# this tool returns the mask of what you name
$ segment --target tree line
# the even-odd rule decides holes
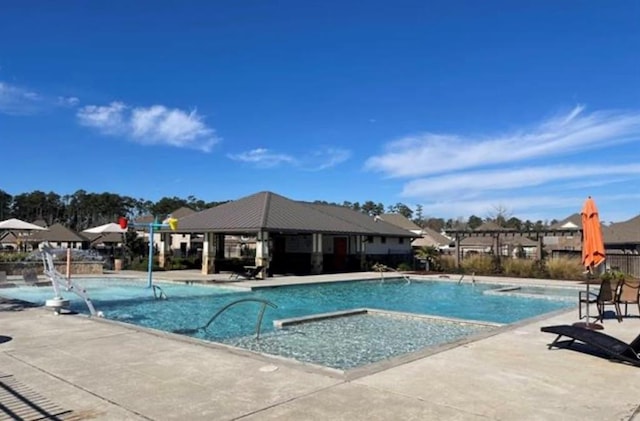
[[[220,205],[229,201],[213,202],[206,202],[193,196],[185,198],[173,197],[163,197],[156,202],[141,198],[135,198],[107,192],[99,193],[91,193],[81,189],[70,195],[60,195],[54,192],[46,193],[38,190],[13,196],[0,189],[0,220],[16,218],[28,221],[43,220],[49,225],[60,223],[74,231],[81,231],[90,227],[116,221],[118,217],[125,216],[132,220],[144,215],[153,215],[161,218],[182,207],[188,207],[195,211],[199,211]],[[416,205],[415,210],[402,202],[386,206],[382,203],[373,201],[337,203],[317,200],[313,203],[329,204],[346,207],[373,216],[389,213],[399,213],[422,228],[428,227],[438,232],[455,229],[474,229],[486,222],[492,222],[502,227],[525,231],[540,230],[558,221],[524,221],[512,216],[506,208],[499,206],[483,218],[475,215],[465,218],[461,217],[447,219],[424,215],[422,205]]]
[[[133,220],[143,215],[150,215],[164,216],[182,207],[188,207],[196,211],[203,210],[225,202],[206,202],[189,195],[186,199],[175,197],[165,197],[155,202],[146,199],[129,197],[107,192],[101,193],[91,193],[81,190],[69,195],[60,195],[54,192],[46,193],[38,190],[13,196],[0,189],[0,220],[15,218],[31,222],[37,220],[44,220],[47,225],[59,223],[75,231],[81,231],[90,227],[117,221],[118,217],[123,216]]]

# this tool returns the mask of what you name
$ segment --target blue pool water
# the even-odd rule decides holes
[[[486,294],[483,292],[502,287],[488,284],[460,284],[438,281],[415,281],[408,284],[403,280],[334,282],[322,284],[264,288],[252,291],[223,287],[159,283],[169,299],[156,301],[151,290],[144,287],[144,282],[117,280],[75,279],[87,289],[96,309],[104,313],[106,318],[166,331],[194,330],[204,325],[216,311],[235,300],[246,298],[266,299],[278,306],[274,309],[267,306],[262,325],[263,345],[268,344],[266,338],[278,336],[274,341],[279,343],[282,339],[273,325],[274,320],[285,319],[356,308],[367,308],[497,323],[510,323],[575,305],[575,296],[548,300],[541,293],[540,297],[497,294]],[[255,343],[256,322],[262,305],[255,302],[245,302],[232,307],[213,322],[208,329],[199,329],[189,335],[202,339],[227,343],[251,349],[259,348],[266,352],[279,354]],[[0,295],[41,304],[53,296],[51,287],[20,287],[0,289]],[[87,306],[71,292],[65,292],[64,297],[72,301],[71,310],[88,314]],[[403,323],[368,317],[366,325],[369,330],[370,321],[386,324],[388,331],[397,330]],[[328,337],[324,336],[313,341],[316,347]],[[313,357],[304,361],[332,364],[323,359],[319,362]],[[375,331],[384,338],[384,328],[376,327]],[[372,337],[364,335],[359,340],[370,343]],[[439,343],[452,340],[447,335],[443,335]],[[409,329],[411,324],[421,327],[423,325],[412,322],[403,324]],[[442,330],[451,332],[461,330],[454,327]],[[387,356],[397,354],[390,346]],[[343,332],[343,338],[351,335]],[[280,355],[291,356],[283,351]],[[364,363],[376,360],[366,359]],[[348,367],[355,363],[350,361]]]

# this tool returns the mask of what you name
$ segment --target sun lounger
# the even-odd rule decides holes
[[[640,335],[628,344],[616,338],[598,331],[593,330],[582,327],[569,325],[558,325],[540,328],[542,332],[551,333],[558,335],[556,338],[548,347],[550,349],[554,347],[563,348],[570,348],[576,340],[598,350],[605,354],[609,359],[622,362],[627,362],[636,366],[640,366]],[[560,341],[562,337],[568,338],[568,340]]]
[[[242,271],[237,271],[231,274],[230,279],[240,279],[240,278],[249,280],[252,279],[257,279],[257,277],[263,270],[264,266],[250,266],[252,267],[247,267]]]

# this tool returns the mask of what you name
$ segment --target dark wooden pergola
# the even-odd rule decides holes
[[[456,230],[448,231],[448,234],[454,234],[456,253],[456,266],[460,267],[460,240],[465,238],[476,237],[489,237],[493,238],[494,249],[494,254],[498,255],[499,249],[499,241],[500,237],[514,237],[518,236],[525,237],[538,242],[537,252],[536,256],[537,260],[542,260],[543,241],[543,237],[556,237],[582,235],[582,229],[551,229],[531,231],[524,231],[504,228],[502,229],[480,229],[471,231],[469,230]]]

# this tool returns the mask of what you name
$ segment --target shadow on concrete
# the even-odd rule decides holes
[[[0,312],[5,311],[20,311],[29,308],[38,307],[38,305],[20,300],[14,299],[9,299],[0,297]]]
[[[9,419],[18,420],[34,419],[43,420],[65,420],[67,416],[71,415],[72,411],[63,409],[31,389],[27,386],[19,382],[11,375],[0,375],[0,394],[4,397],[0,401],[0,415],[5,414]]]

